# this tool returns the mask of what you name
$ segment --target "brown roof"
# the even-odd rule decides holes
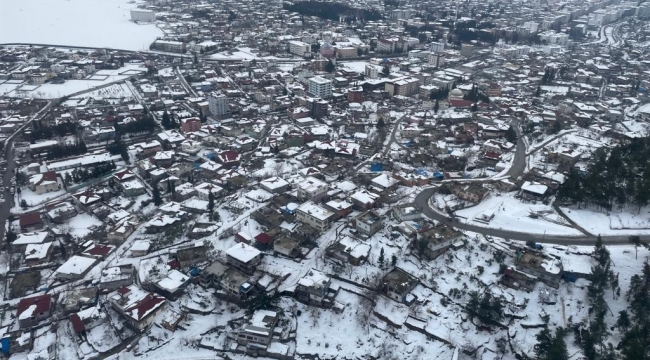
[[[80,333],[86,330],[83,322],[77,314],[75,313],[70,316],[70,320],[72,323],[73,329],[76,333]]]
[[[19,223],[21,227],[24,227],[41,223],[41,217],[39,213],[37,212],[33,212],[25,214],[24,214],[20,216]]]
[[[16,316],[18,317],[26,310],[32,305],[36,305],[36,309],[33,312],[33,314],[38,314],[42,313],[49,312],[51,307],[51,294],[46,294],[29,298],[25,298],[20,301],[18,305],[17,312]]]

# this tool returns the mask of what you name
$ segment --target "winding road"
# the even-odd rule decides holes
[[[429,200],[436,192],[438,188],[433,187],[425,189],[417,195],[414,202],[417,207],[423,211],[423,214],[430,218],[455,228],[474,232],[486,235],[508,239],[563,245],[592,245],[596,240],[596,236],[590,235],[573,236],[551,235],[546,235],[518,232],[505,229],[498,229],[485,227],[461,222],[457,219],[452,219],[447,215],[437,211],[431,207]],[[612,236],[602,236],[603,242],[608,245],[618,245],[629,244],[629,235],[614,235]],[[645,242],[650,240],[650,235],[640,235],[641,240]]]

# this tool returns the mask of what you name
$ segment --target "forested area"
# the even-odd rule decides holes
[[[619,282],[619,274],[613,271],[609,250],[603,244],[602,239],[598,237],[593,253],[596,263],[591,272],[591,282],[587,289],[587,303],[589,307],[589,318],[575,324],[570,316],[568,320],[567,328],[557,327],[553,333],[547,326],[537,336],[538,343],[535,347],[535,360],[565,360],[570,358],[567,348],[567,335],[572,334],[574,343],[581,348],[585,359],[590,360],[650,360],[649,348],[650,344],[650,266],[646,261],[641,272],[630,277],[630,287],[627,292],[621,293]],[[619,311],[617,315],[613,313],[608,303],[611,299],[618,300],[622,295],[627,303],[627,309]],[[616,320],[614,324],[606,322],[607,314],[615,316]],[[612,336],[617,329],[621,336]]]
[[[589,169],[585,174],[573,168],[569,173],[564,184],[558,189],[558,199],[563,202],[571,202],[579,206],[590,205],[598,206],[609,211],[616,206],[634,205],[639,209],[650,202],[650,168],[647,163],[650,158],[650,139],[646,138],[634,139],[628,144],[618,146],[608,151],[602,148],[595,151],[591,160]]]

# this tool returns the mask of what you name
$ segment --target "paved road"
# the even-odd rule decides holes
[[[1,190],[5,200],[0,206],[0,224],[6,224],[12,207],[14,206],[14,196],[10,193],[11,181],[14,177],[14,170],[16,167],[16,163],[13,145],[14,140],[16,135],[20,133],[35,120],[42,118],[54,104],[54,101],[49,101],[47,105],[44,107],[10,136],[5,140],[4,151],[4,157],[7,162],[6,171],[2,175],[3,185],[6,190]],[[5,240],[5,227],[0,225],[0,239]]]
[[[418,208],[422,209],[424,214],[428,217],[452,227],[491,236],[509,239],[525,241],[534,241],[540,243],[545,243],[563,245],[591,245],[595,243],[597,237],[588,235],[576,236],[543,235],[517,232],[508,230],[488,228],[452,220],[447,216],[436,211],[430,207],[429,200],[437,190],[436,188],[429,188],[422,191],[415,199],[415,204]],[[602,236],[603,242],[608,245],[614,245],[629,244],[629,235],[619,236]],[[641,241],[650,241],[650,235],[640,235]]]
[[[383,156],[386,157],[388,153],[389,153],[393,142],[395,141],[396,133],[398,130],[400,124],[405,117],[409,115],[406,113],[396,120],[394,124],[393,130],[390,136],[390,139],[383,153]]]
[[[524,141],[524,137],[521,133],[517,119],[513,118],[511,125],[515,131],[517,135],[517,142],[515,152],[515,156],[512,165],[506,174],[514,181],[520,176],[522,175],[525,170],[526,164],[526,145]]]

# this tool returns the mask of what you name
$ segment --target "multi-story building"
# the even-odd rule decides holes
[[[309,78],[309,92],[315,96],[322,98],[328,98],[332,96],[332,81],[319,76]]]
[[[151,10],[139,9],[135,9],[130,11],[132,21],[143,22],[154,22],[155,20],[155,12]]]
[[[430,51],[434,53],[443,53],[444,51],[444,43],[438,42],[432,42],[431,44]]]
[[[310,53],[311,51],[311,47],[309,44],[299,41],[289,41],[289,52],[296,55],[301,56],[305,56],[306,53]]]
[[[318,230],[323,231],[329,227],[331,222],[334,218],[334,213],[316,204],[311,201],[307,201],[299,206],[296,212],[296,216],[297,220],[306,224]]]
[[[443,53],[437,53],[433,52],[428,54],[428,63],[435,67],[440,67],[444,64],[445,58],[445,54]]]
[[[215,116],[224,116],[230,113],[228,97],[222,93],[215,93],[210,94],[208,98],[209,106],[210,113]]]
[[[184,53],[186,48],[185,43],[177,41],[161,40],[156,40],[152,45],[152,49],[159,50],[168,52],[179,53]]]
[[[298,194],[298,198],[303,199],[315,201],[320,201],[326,194],[329,188],[327,183],[316,178],[311,176],[309,176],[302,181],[297,184]]]
[[[379,74],[381,73],[382,69],[380,66],[371,64],[366,64],[365,67],[365,76],[369,78],[374,79],[378,78]]]

